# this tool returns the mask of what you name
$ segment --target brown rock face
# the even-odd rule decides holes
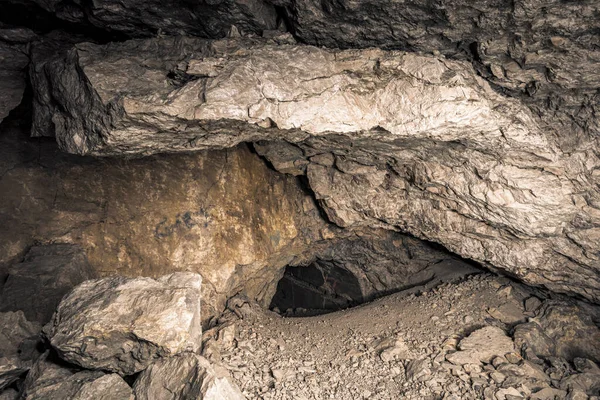
[[[37,134],[54,134],[63,149],[71,152],[104,155],[174,152],[233,146],[244,141],[270,140],[255,147],[280,171],[305,177],[329,220],[344,228],[368,226],[403,230],[424,239],[440,243],[459,255],[511,273],[529,283],[545,285],[553,290],[580,294],[595,301],[600,300],[599,260],[595,250],[600,234],[600,195],[597,188],[599,160],[596,153],[595,118],[591,118],[584,132],[568,126],[540,111],[534,103],[502,96],[478,75],[470,63],[419,54],[378,50],[332,50],[294,44],[284,37],[267,40],[245,39],[210,41],[187,38],[133,41],[107,46],[83,44],[35,66],[39,93],[53,92],[52,101],[35,108],[38,115],[51,115],[55,124],[35,124]],[[594,78],[589,82],[570,80],[580,95]],[[578,140],[567,140],[573,133]]]

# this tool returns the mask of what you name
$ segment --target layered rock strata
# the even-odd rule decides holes
[[[36,135],[55,135],[63,150],[81,154],[114,155],[185,151],[232,146],[243,141],[286,140],[275,144],[264,143],[257,150],[284,172],[307,176],[310,186],[330,220],[341,227],[374,226],[405,230],[421,238],[441,243],[453,252],[507,272],[533,284],[541,284],[558,291],[576,293],[596,301],[600,299],[600,280],[595,245],[599,237],[600,197],[595,184],[600,161],[593,150],[593,138],[583,135],[581,143],[565,147],[563,140],[572,130],[541,117],[521,101],[501,96],[477,75],[471,64],[435,56],[380,50],[333,50],[292,44],[285,36],[269,40],[237,39],[214,41],[186,38],[153,39],[102,46],[83,44],[35,66],[40,78],[36,91],[52,94],[48,103],[36,109],[37,115],[52,115],[53,124],[35,124]]]

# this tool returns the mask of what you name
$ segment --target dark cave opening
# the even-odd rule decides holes
[[[271,301],[270,309],[280,313],[285,316],[302,316],[317,315],[335,311],[355,306],[365,301],[359,280],[355,275],[338,262],[334,261],[317,260],[305,267],[287,266],[283,276],[278,283],[276,292]]]

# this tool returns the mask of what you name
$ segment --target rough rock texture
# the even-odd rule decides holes
[[[275,276],[295,256],[325,241],[320,232],[329,226],[319,216],[318,207],[295,179],[270,170],[263,161],[244,146],[231,150],[172,156],[155,156],[140,160],[97,160],[68,156],[58,151],[52,142],[24,143],[16,124],[3,124],[0,146],[0,220],[5,227],[0,232],[0,280],[4,281],[9,267],[21,261],[29,248],[36,243],[75,243],[83,248],[94,271],[99,275],[150,276],[155,277],[178,271],[200,272],[203,276],[203,315],[207,318],[220,312],[229,296],[243,290],[253,298],[264,291],[265,284],[271,283],[275,291]]]
[[[150,366],[139,375],[134,384],[134,392],[137,400],[165,400],[188,399],[217,400],[241,400],[245,398],[230,377],[227,371],[222,367],[212,366],[209,361],[198,355],[191,353],[183,353],[176,356],[160,360]]]
[[[272,300],[271,307],[278,307],[282,312],[290,308],[303,308],[317,310],[337,309],[363,303],[392,292],[436,281],[444,275],[456,273],[468,275],[479,271],[462,260],[450,257],[445,252],[414,238],[383,230],[365,229],[342,239],[332,239],[323,250],[316,251],[308,261],[303,259],[291,261],[279,283],[277,291]]]
[[[1,36],[5,32],[0,25],[0,123],[8,116],[9,112],[20,104],[26,85],[26,76],[25,71],[29,61],[26,52],[20,46],[12,45],[3,41]]]
[[[22,398],[38,400],[134,400],[132,390],[118,374],[106,374],[100,371],[80,371],[67,366],[56,364],[47,359],[49,353],[45,353],[36,363],[28,375],[24,383]]]
[[[248,39],[213,41],[180,38],[133,41],[105,46],[83,44],[44,63],[36,63],[41,92],[52,91],[54,101],[36,109],[37,114],[51,115],[55,124],[35,125],[36,134],[55,134],[63,149],[76,153],[109,154],[139,154],[232,146],[239,142],[283,138],[294,143],[273,144],[275,149],[259,151],[283,171],[306,175],[312,190],[331,221],[342,227],[370,225],[404,230],[424,239],[441,243],[453,252],[510,273],[530,283],[545,285],[554,290],[575,293],[600,301],[600,279],[595,248],[599,236],[600,196],[595,185],[600,161],[594,151],[594,138],[585,134],[568,146],[562,140],[573,133],[570,127],[540,117],[521,101],[501,96],[476,74],[471,64],[435,56],[372,49],[339,51],[284,43],[284,38],[269,41]]]
[[[89,264],[83,250],[80,246],[68,244],[54,244],[43,246],[35,246],[30,249],[21,263],[12,266],[8,272],[8,277],[0,294],[0,311],[11,311],[22,310],[28,319],[43,324],[48,322],[64,295],[83,281],[95,278],[95,273]]]
[[[569,132],[560,138],[564,146],[570,148],[582,142],[587,134],[597,135],[600,125],[597,117],[600,101],[598,89],[600,85],[600,39],[597,32],[600,27],[600,6],[593,0],[570,2],[559,1],[517,0],[513,2],[497,0],[474,3],[468,0],[384,1],[360,0],[321,1],[317,0],[283,0],[291,30],[298,39],[309,44],[343,48],[374,47],[401,49],[419,52],[439,52],[450,57],[470,60],[481,76],[495,85],[500,92],[520,98],[536,112]]]
[[[467,364],[477,364],[483,362],[490,363],[493,358],[499,356],[504,356],[508,353],[514,352],[515,348],[512,340],[501,328],[490,326],[476,330],[466,338],[461,340],[458,347],[460,350],[445,357],[450,363],[462,365]]]
[[[215,38],[226,37],[233,24],[240,31],[247,34],[261,34],[263,30],[274,29],[277,25],[277,14],[274,6],[262,0],[205,0],[194,2],[179,0],[162,1],[158,0],[145,1],[139,0],[105,0],[89,2],[62,0],[4,0],[8,4],[16,4],[33,13],[47,11],[47,18],[54,16],[79,28],[93,27],[98,28],[98,34],[105,32],[127,37],[145,37],[165,34],[170,35],[189,34],[204,37]]]
[[[283,175],[269,169],[261,159],[245,146],[223,151],[153,156],[137,160],[97,160],[66,155],[58,151],[52,141],[24,142],[14,121],[6,121],[0,135],[0,198],[0,218],[8,228],[0,231],[0,276],[4,275],[9,267],[21,261],[29,247],[36,243],[75,243],[83,248],[95,273],[100,275],[147,276],[155,277],[177,271],[199,272],[203,277],[202,315],[207,320],[224,310],[226,299],[237,293],[242,293],[268,306],[287,264],[307,265],[318,258],[322,260],[343,259],[353,266],[353,273],[360,273],[366,294],[397,289],[411,284],[415,274],[439,261],[456,259],[446,252],[399,233],[373,229],[342,230],[324,220],[316,203],[297,178]],[[354,247],[362,249],[359,255]]]
[[[600,328],[591,320],[590,316],[580,311],[576,306],[557,302],[547,302],[531,321],[517,326],[514,334],[515,344],[522,350],[529,350],[538,357],[546,358],[551,357],[559,357],[571,361],[576,358],[585,358],[600,362]]]
[[[87,281],[75,288],[60,304],[46,333],[51,344],[63,359],[89,369],[101,369],[116,372],[123,375],[131,375],[144,369],[158,358],[186,351],[196,351],[200,348],[202,335],[200,302],[201,276],[193,273],[176,273],[156,279],[144,278],[129,279],[118,277]]]
[[[0,391],[15,381],[28,370],[31,365],[30,360],[26,360],[23,354],[23,344],[33,336],[38,336],[42,327],[37,324],[27,321],[22,311],[0,313]]]

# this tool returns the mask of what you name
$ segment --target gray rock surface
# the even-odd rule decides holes
[[[157,279],[143,278],[130,279],[119,277],[88,281],[76,287],[60,304],[50,326],[45,328],[48,339],[63,359],[89,369],[102,369],[125,375],[131,375],[144,369],[158,358],[176,354],[185,351],[197,351],[201,344],[202,333],[200,303],[201,278],[199,274],[181,272],[167,275]]]
[[[259,151],[284,172],[307,175],[310,186],[330,220],[341,227],[373,226],[404,230],[420,238],[438,242],[459,255],[508,272],[532,284],[544,285],[553,290],[579,294],[596,301],[600,300],[600,278],[595,247],[600,234],[596,226],[600,220],[600,195],[594,183],[598,180],[595,136],[577,135],[569,126],[544,117],[523,101],[502,97],[477,75],[470,63],[430,56],[373,49],[340,51],[290,44],[282,37],[271,40],[243,39],[213,41],[185,38],[132,41],[104,46],[83,44],[44,63],[36,63],[37,92],[53,94],[53,100],[35,108],[38,115],[52,116],[53,124],[34,123],[35,134],[55,134],[62,148],[73,153],[107,155],[186,151],[233,146],[241,141],[285,139],[269,151],[264,143]],[[575,136],[579,139],[567,145],[563,139]]]
[[[506,335],[502,329],[494,326],[489,326],[476,330],[467,337],[461,340],[458,347],[459,351],[446,356],[447,360],[454,364],[462,365],[467,364],[478,364],[482,362],[490,363],[494,357],[506,355],[508,353],[514,352],[515,348],[512,339]]]
[[[9,44],[0,39],[0,122],[10,114],[8,113],[20,104],[26,85],[26,68],[29,62],[26,52],[19,46]],[[0,35],[2,34],[2,30],[0,30]]]
[[[26,319],[22,311],[15,312],[4,312],[0,313],[0,391],[21,377],[31,366],[31,360],[26,359],[27,349],[22,346],[27,345],[27,340],[33,337],[38,336],[41,330],[41,325],[30,322]]]
[[[516,346],[521,350],[530,349],[536,356],[544,358],[558,357],[571,361],[577,358],[585,358],[600,362],[600,329],[592,320],[589,315],[580,312],[577,306],[559,302],[547,301],[538,312],[535,318],[532,318],[530,322],[515,326],[514,338]]]
[[[39,400],[133,400],[134,396],[132,390],[118,374],[106,374],[100,371],[81,371],[53,363],[47,359],[47,352],[36,363],[26,378],[23,389],[23,398]]]
[[[180,35],[185,34],[213,38],[225,37],[233,24],[240,31],[247,34],[261,34],[263,30],[274,29],[277,25],[277,14],[273,5],[262,0],[233,0],[217,1],[205,0],[194,2],[188,2],[184,0],[174,0],[167,2],[156,0],[147,1],[137,0],[106,0],[90,2],[75,2],[67,0],[5,0],[6,3],[17,3],[34,12],[39,12],[39,8],[50,13],[46,18],[54,16],[79,28],[93,27],[98,28],[99,33],[116,34],[120,36],[143,37],[162,35]]]
[[[28,319],[43,324],[48,322],[64,295],[76,286],[86,280],[92,279],[97,276],[89,264],[84,252],[80,246],[68,244],[52,244],[44,246],[35,246],[30,249],[21,263],[12,266],[8,271],[8,277],[0,294],[0,311],[9,311],[22,310]]]
[[[173,400],[178,399],[227,400],[241,400],[246,399],[229,376],[228,372],[223,367],[212,366],[210,362],[201,356],[191,353],[182,353],[178,355],[160,360],[150,366],[139,375],[134,385],[134,392],[137,400]]]

